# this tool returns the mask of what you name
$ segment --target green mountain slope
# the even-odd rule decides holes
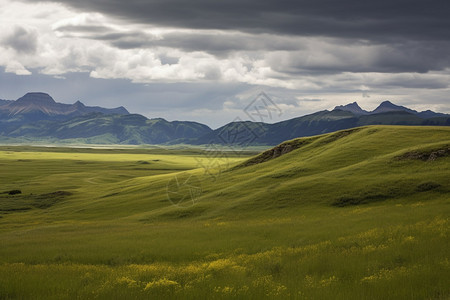
[[[24,125],[14,130],[7,135],[10,137],[19,137],[39,140],[43,140],[51,138],[62,140],[76,140],[90,143],[105,144],[162,144],[174,139],[191,138],[203,135],[211,131],[208,126],[194,122],[183,122],[177,121],[169,122],[163,119],[148,119],[143,116],[135,114],[123,115],[106,115],[98,113],[79,117],[66,121],[59,122],[53,121],[40,121],[36,123]]]
[[[206,135],[191,141],[194,144],[216,144],[231,145],[240,144],[245,146],[254,144],[265,145],[276,145],[282,142],[293,138],[310,136],[332,132],[340,130],[369,125],[429,125],[450,126],[450,116],[446,115],[437,117],[424,118],[406,111],[392,111],[366,115],[358,115],[349,111],[337,110],[332,111],[323,111],[308,115],[272,124],[249,122],[237,122],[228,124],[211,132]]]

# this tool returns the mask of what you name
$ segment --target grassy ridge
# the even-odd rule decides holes
[[[22,195],[0,194],[0,298],[100,298],[104,299],[143,298],[198,298],[360,299],[447,299],[450,295],[446,278],[450,277],[449,239],[450,159],[446,150],[450,144],[450,128],[434,127],[399,127],[377,126],[342,132],[286,142],[283,147],[295,145],[289,152],[275,158],[266,153],[263,160],[256,156],[252,160],[257,163],[248,164],[245,157],[206,155],[200,152],[152,152],[125,150],[48,151],[16,148],[0,149],[0,192],[21,189]],[[182,208],[172,205],[167,196],[168,183],[176,176],[182,179],[186,171],[197,178],[202,192],[193,205]],[[69,192],[47,207],[32,206],[56,191]],[[209,170],[214,176],[197,167],[200,161],[204,165],[223,164],[221,169]],[[29,209],[13,211],[14,205],[28,205]]]

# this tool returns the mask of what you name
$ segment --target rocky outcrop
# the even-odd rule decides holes
[[[425,151],[411,151],[396,157],[397,160],[404,160],[409,159],[414,160],[431,161],[435,161],[436,159],[450,155],[450,146],[445,146],[445,147],[438,149],[431,150]]]

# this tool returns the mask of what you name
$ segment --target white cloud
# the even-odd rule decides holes
[[[81,13],[69,18],[60,20],[52,24],[52,30],[56,31],[60,28],[68,26],[75,26],[73,27],[80,26],[102,26],[106,23],[106,19],[102,14],[98,13]]]
[[[32,73],[28,70],[20,63],[16,61],[12,61],[7,63],[6,64],[5,71],[11,73],[13,73],[17,75],[31,75]]]

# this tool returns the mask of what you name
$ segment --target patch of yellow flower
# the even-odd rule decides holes
[[[358,238],[362,240],[368,240],[380,237],[382,234],[382,230],[375,228],[361,233],[357,235],[357,239]]]
[[[349,215],[360,214],[362,214],[373,210],[373,208],[371,207],[356,207],[358,208],[352,209],[349,213]]]
[[[446,258],[440,262],[440,266],[441,265],[445,267],[450,269],[450,260],[447,258]]]
[[[271,297],[281,296],[287,293],[287,287],[274,281],[272,275],[266,275],[268,276],[263,276],[258,278],[252,282],[253,287],[257,289],[263,290],[266,296]]]
[[[374,245],[371,244],[367,245],[362,248],[362,252],[364,253],[368,253],[381,250],[387,249],[387,246],[383,244],[378,245]]]
[[[226,268],[230,268],[236,265],[236,263],[232,260],[229,258],[225,258],[227,259],[220,259],[213,261],[208,264],[207,265],[207,269],[212,270],[221,270]]]
[[[214,292],[219,293],[226,295],[230,295],[234,294],[235,290],[233,287],[227,286],[223,286],[225,287],[216,287],[214,288]]]
[[[403,275],[405,275],[412,271],[411,267],[410,269],[409,269],[403,266],[398,268],[390,269],[382,269],[375,273],[369,276],[365,277],[361,279],[361,282],[371,282],[381,280],[390,280],[396,277]]]
[[[140,285],[137,281],[124,276],[123,276],[119,278],[115,281],[120,285],[123,285],[129,288],[138,288]]]
[[[338,282],[338,278],[334,275],[325,278],[319,279],[316,278],[311,275],[306,275],[304,281],[306,286],[310,288],[318,288],[327,287],[333,284],[334,283]]]
[[[338,281],[337,277],[333,275],[332,277],[331,275],[331,277],[320,280],[320,282],[319,282],[322,287],[325,287],[330,285]]]
[[[403,243],[408,243],[415,242],[415,238],[412,236],[408,236],[403,239]]]
[[[147,283],[144,289],[145,291],[157,288],[176,288],[180,287],[179,283],[175,281],[164,278],[161,279],[153,281]]]

